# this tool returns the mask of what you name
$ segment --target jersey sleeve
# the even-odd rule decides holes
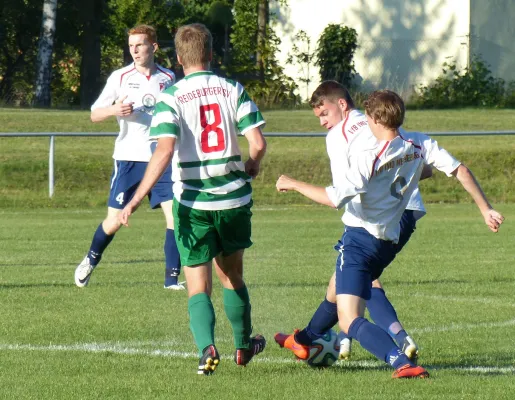
[[[236,110],[237,127],[241,134],[243,135],[249,130],[256,127],[264,127],[265,121],[256,104],[251,99],[241,84],[237,83],[236,88],[238,96]]]
[[[119,78],[116,74],[111,74],[108,79],[105,86],[102,91],[98,98],[91,107],[91,111],[96,110],[94,109],[109,107],[118,99],[120,86],[119,82]]]
[[[434,167],[443,172],[450,177],[454,171],[458,168],[461,162],[456,159],[449,153],[444,149],[439,147],[437,142],[433,139],[425,135],[421,135],[423,138],[423,149],[426,163]]]
[[[157,98],[157,102],[155,107],[150,130],[149,139],[152,140],[156,140],[160,137],[174,137],[178,138],[180,135],[180,126],[175,96],[173,94],[173,87],[159,94]]]
[[[362,152],[357,154],[349,159],[348,167],[345,172],[338,177],[333,176],[333,186],[326,187],[326,192],[334,205],[339,209],[343,207],[357,195],[366,192],[369,180],[371,176],[373,162],[375,158],[375,154],[371,152]]]

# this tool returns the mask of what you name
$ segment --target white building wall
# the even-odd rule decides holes
[[[388,88],[409,94],[414,86],[426,84],[440,74],[445,61],[456,61],[459,67],[465,67],[468,61],[470,6],[470,0],[363,0],[359,1],[337,0],[288,0],[288,5],[271,7],[278,20],[275,26],[276,32],[281,39],[279,60],[285,68],[286,74],[295,78],[299,83],[301,96],[305,99],[307,93],[311,93],[319,83],[319,71],[313,65],[310,70],[311,83],[308,88],[297,79],[306,76],[306,71],[302,69],[302,65],[288,65],[286,61],[291,50],[294,35],[302,30],[309,34],[313,49],[327,24],[342,24],[357,30],[359,47],[355,54],[354,61],[358,77],[365,89]]]

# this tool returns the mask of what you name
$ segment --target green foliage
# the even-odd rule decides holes
[[[284,74],[284,70],[279,64],[275,55],[280,44],[280,40],[273,29],[274,15],[270,16],[270,22],[267,27],[266,37],[259,50],[263,59],[264,75],[262,80],[259,76],[260,72],[256,64],[257,36],[257,29],[258,21],[257,8],[259,0],[235,0],[234,11],[235,18],[232,32],[230,36],[232,47],[230,64],[224,68],[227,74],[235,78],[245,86],[251,97],[259,106],[265,108],[284,107],[291,108],[300,104],[300,98],[295,93],[297,86],[293,80]]]
[[[487,64],[480,56],[475,55],[470,62],[469,66],[460,71],[455,62],[444,63],[442,73],[434,82],[426,86],[420,86],[410,101],[410,105],[421,108],[454,108],[471,106],[472,107],[515,107],[515,81],[506,86],[503,79],[493,77]]]
[[[356,73],[353,60],[354,53],[357,47],[357,33],[354,29],[338,24],[330,24],[323,31],[318,41],[317,58],[315,63],[320,69],[320,73],[321,81],[328,80],[335,80],[347,87],[351,86],[352,80]]]
[[[309,85],[312,80],[310,70],[317,53],[312,48],[310,38],[305,31],[301,30],[296,34],[294,35],[292,47],[291,51],[288,55],[287,62],[289,64],[294,64],[298,66],[298,70],[302,75],[298,80],[306,84],[306,101],[308,101],[310,97],[310,90]]]
[[[257,13],[258,0],[235,0],[234,5],[234,23],[230,37],[232,48],[231,58],[233,62],[232,71],[239,76],[253,78],[256,74],[256,65],[257,29],[258,18]]]

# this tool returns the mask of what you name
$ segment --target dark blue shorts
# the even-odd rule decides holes
[[[139,184],[143,178],[148,162],[119,161],[115,160],[115,164],[111,179],[111,186],[108,203],[109,207],[117,209],[123,209],[133,196]],[[173,199],[173,194],[172,187],[173,183],[171,179],[171,164],[165,171],[163,175],[149,193],[149,199],[151,207],[155,208],[159,207],[161,203]]]
[[[377,239],[363,228],[353,227],[347,227],[335,248],[339,253],[336,263],[336,294],[350,294],[369,300],[371,296],[372,281],[380,277],[383,271],[394,259],[396,255],[408,241],[415,229],[416,221],[411,210],[406,210],[401,219],[401,231],[398,243]]]

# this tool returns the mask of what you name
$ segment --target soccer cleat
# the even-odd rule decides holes
[[[392,376],[393,379],[404,378],[429,378],[429,374],[423,367],[419,366],[413,366],[409,364],[406,364],[395,370]]]
[[[251,343],[249,349],[238,349],[235,351],[234,360],[236,364],[242,366],[246,366],[252,359],[256,355],[260,353],[265,349],[266,345],[266,339],[261,335],[257,335],[250,339]]]
[[[77,267],[74,274],[75,284],[79,287],[84,287],[88,285],[91,275],[93,271],[96,266],[90,264],[90,260],[87,255],[83,260]]]
[[[203,350],[203,354],[199,360],[198,371],[197,369],[197,374],[202,375],[210,375],[214,372],[218,365],[220,361],[220,357],[218,351],[214,345],[209,345]]]
[[[352,339],[350,338],[343,338],[340,342],[339,360],[347,360],[351,357]]]
[[[185,290],[184,282],[179,282],[176,284],[168,285],[167,287],[165,284],[164,288],[166,289],[179,291],[181,290]]]
[[[404,340],[402,347],[402,351],[410,360],[411,361],[416,364],[418,359],[418,347],[414,340],[409,336],[407,336]]]
[[[310,351],[309,347],[298,343],[295,339],[295,334],[299,332],[299,330],[295,329],[293,334],[276,333],[274,336],[275,341],[281,347],[291,350],[298,359],[305,360],[309,358],[309,351]]]

